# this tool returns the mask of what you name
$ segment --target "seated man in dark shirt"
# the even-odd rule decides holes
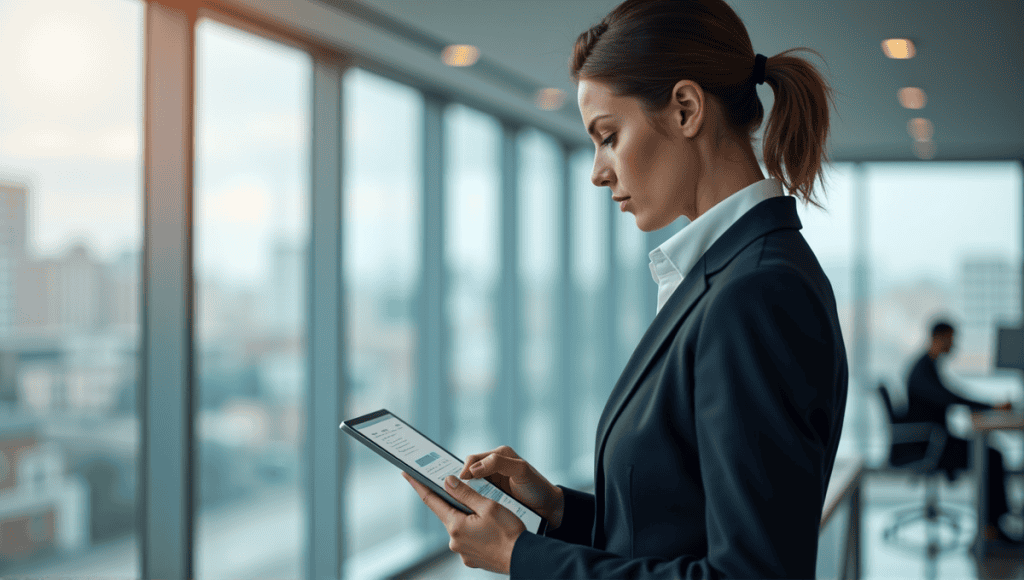
[[[950,352],[953,346],[954,330],[948,322],[939,322],[933,326],[930,347],[913,366],[907,380],[907,413],[902,420],[908,422],[933,422],[945,427],[948,406],[955,404],[967,405],[972,410],[1010,409],[1009,402],[996,406],[967,399],[952,392],[944,385],[939,375],[936,362],[939,356]],[[1009,511],[1006,499],[1005,474],[1002,453],[989,447],[989,467],[987,484],[989,505],[988,509],[989,521],[985,531],[985,539],[999,539],[1006,542],[1019,542],[1005,534],[998,524],[1000,517]],[[950,435],[939,464],[940,468],[946,470],[948,478],[952,482],[956,471],[968,469],[973,462],[968,459],[970,445],[968,441]]]

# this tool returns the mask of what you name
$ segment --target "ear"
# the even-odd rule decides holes
[[[679,80],[673,88],[670,106],[675,126],[685,138],[693,138],[699,134],[704,122],[707,107],[704,90],[692,80]]]

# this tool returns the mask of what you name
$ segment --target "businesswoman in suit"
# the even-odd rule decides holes
[[[597,426],[594,495],[552,484],[507,446],[470,456],[460,477],[487,477],[551,522],[545,536],[530,533],[509,511],[450,476],[451,494],[476,512],[466,517],[414,481],[409,481],[445,525],[465,564],[524,578],[813,578],[820,516],[842,426],[847,393],[848,367],[832,287],[801,234],[795,198],[817,205],[811,188],[821,169],[829,122],[829,88],[812,64],[788,51],[769,58],[755,54],[742,21],[723,0],[627,0],[577,39],[571,64],[583,121],[596,146],[592,181],[611,190],[613,200],[633,214],[641,231],[657,230],[685,215],[691,222],[651,254],[660,308],[613,389]],[[763,176],[750,141],[764,114],[755,86],[765,81],[776,94],[763,145],[768,179]]]

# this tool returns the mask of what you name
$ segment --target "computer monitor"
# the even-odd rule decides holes
[[[996,367],[1024,370],[1024,328],[999,328],[997,336],[996,355]]]

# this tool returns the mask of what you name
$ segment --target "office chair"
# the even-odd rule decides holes
[[[895,415],[886,385],[880,382],[878,389],[889,423],[892,437],[887,464],[889,468],[910,472],[925,479],[925,505],[897,510],[892,524],[883,531],[883,540],[894,541],[900,528],[912,522],[923,520],[933,523],[947,523],[952,527],[955,539],[960,536],[959,514],[940,507],[938,499],[939,479],[945,472],[938,467],[948,436],[944,426],[926,422],[914,423],[903,422]],[[929,555],[933,556],[956,547],[956,540],[952,544],[944,546],[931,541],[928,545]],[[928,444],[922,456],[919,450],[908,450],[904,445],[913,443]]]

